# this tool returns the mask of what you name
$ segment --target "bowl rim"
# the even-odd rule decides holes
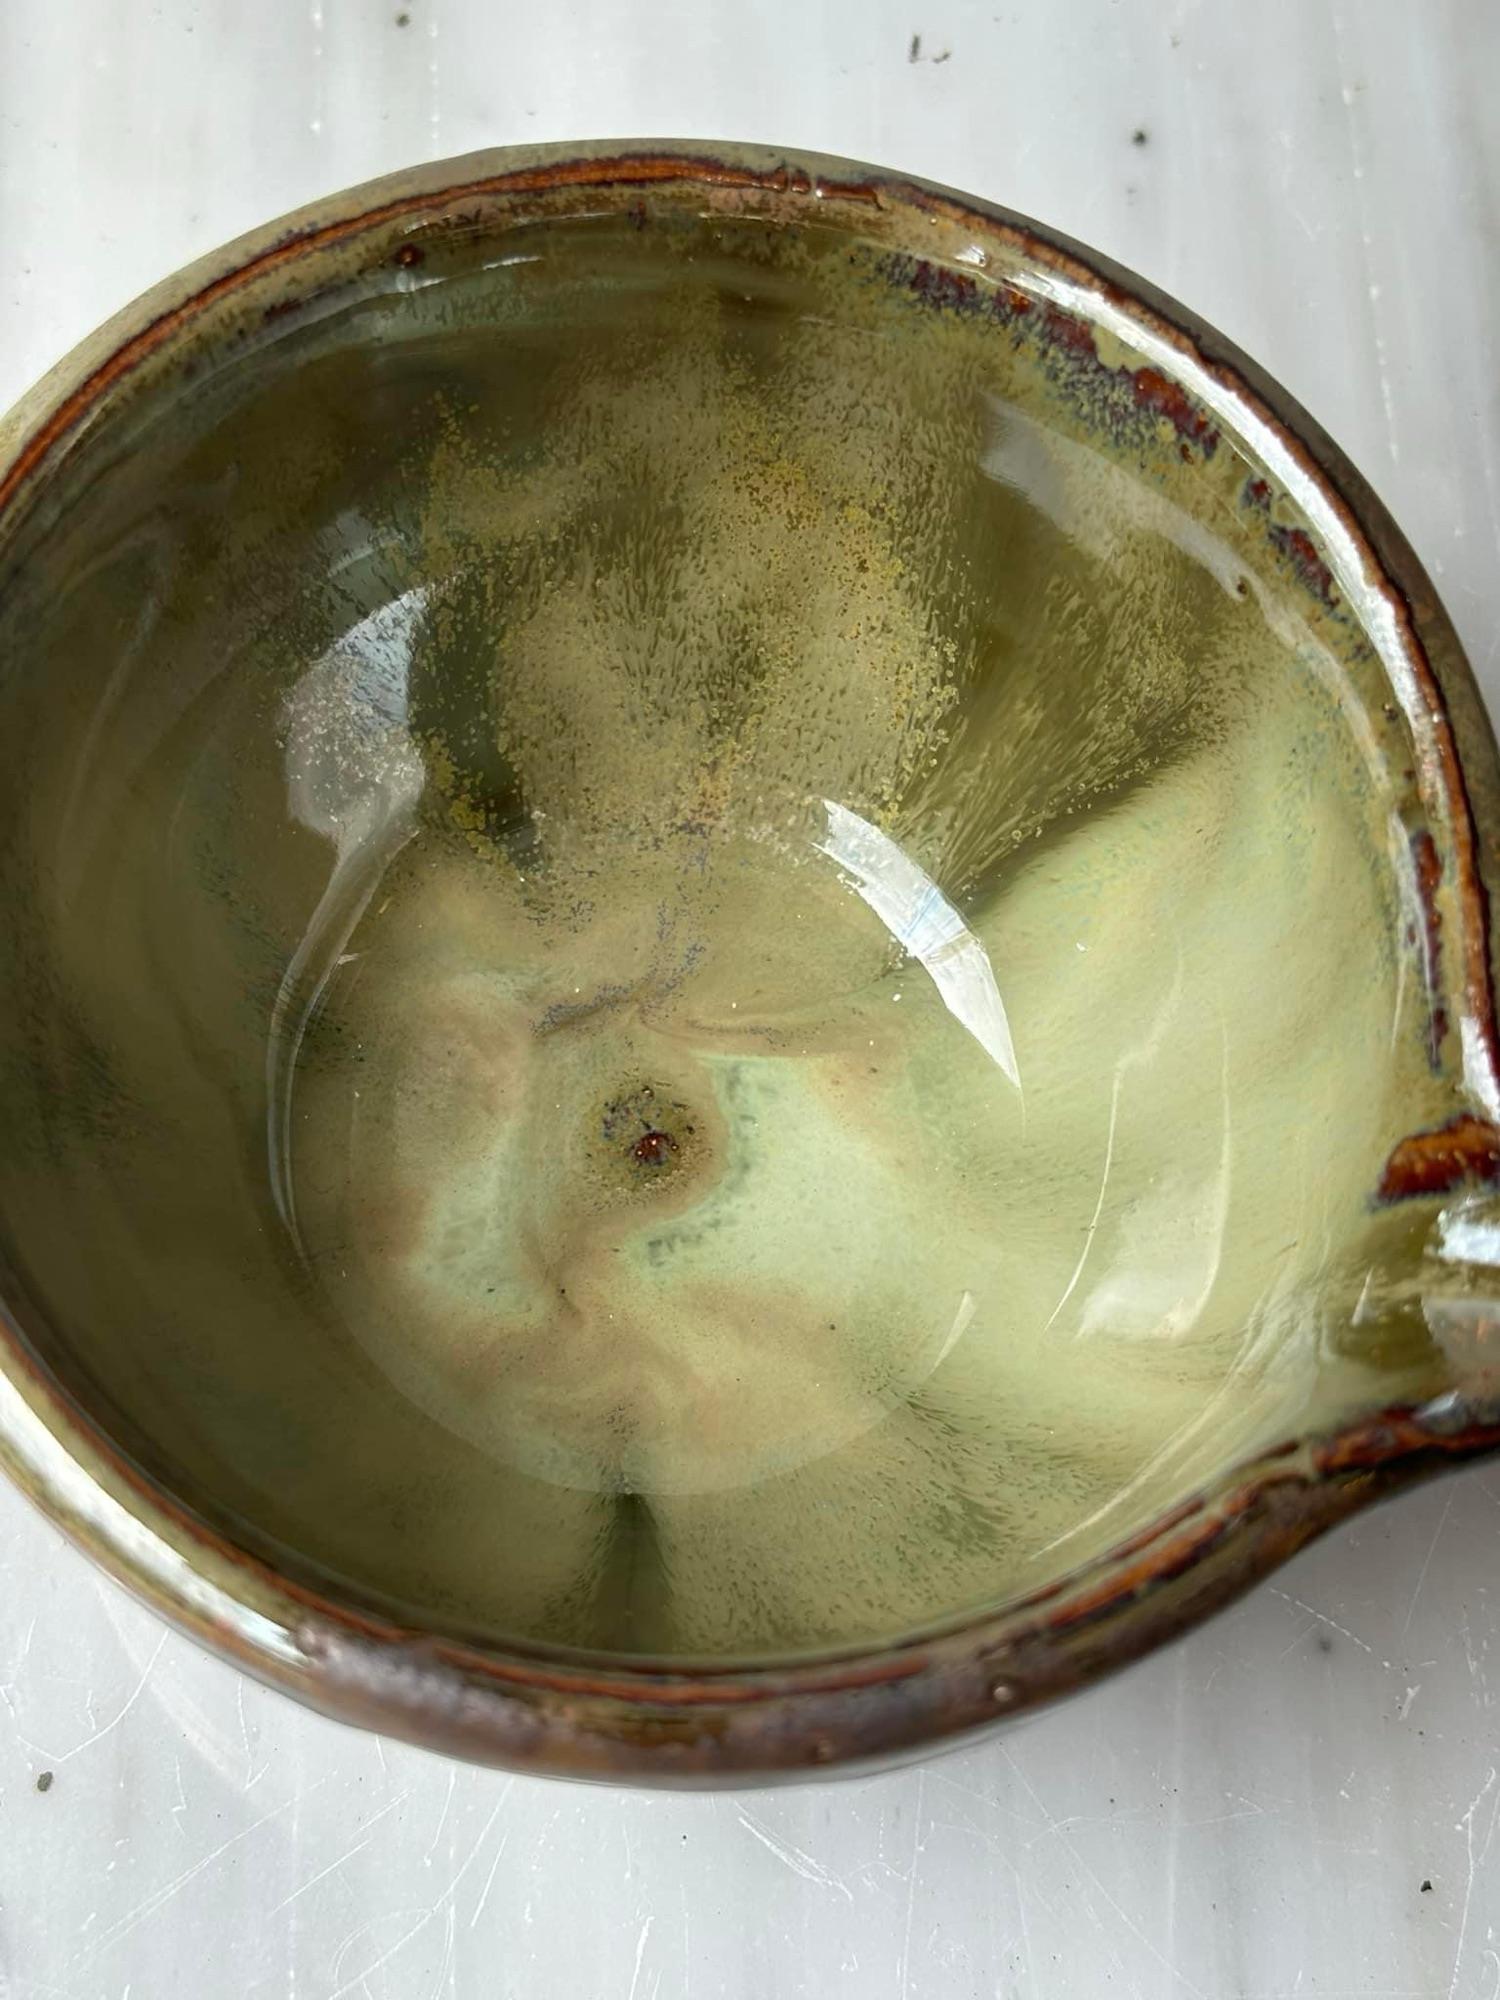
[[[0,1465],[107,1572],[196,1639],[327,1714],[479,1762],[556,1775],[678,1785],[755,1782],[915,1755],[1075,1689],[1172,1638],[1249,1587],[1335,1521],[1415,1478],[1500,1446],[1500,1385],[1483,1373],[1421,1406],[1386,1409],[1262,1455],[1059,1580],[923,1637],[851,1646],[788,1663],[690,1665],[563,1654],[552,1648],[445,1639],[337,1601],[284,1576],[197,1517],[132,1465],[36,1355],[0,1299]],[[686,194],[795,220],[809,209],[918,244],[931,223],[994,243],[1047,278],[1055,314],[1094,331],[1115,324],[1161,368],[1152,378],[1223,414],[1263,464],[1275,466],[1320,534],[1291,549],[1309,585],[1324,593],[1334,575],[1379,646],[1416,747],[1422,789],[1450,833],[1451,915],[1444,945],[1459,955],[1463,1077],[1479,1111],[1404,1140],[1391,1156],[1381,1194],[1391,1199],[1500,1180],[1500,1037],[1488,887],[1500,849],[1500,758],[1477,684],[1429,578],[1373,491],[1310,415],[1237,347],[1147,281],[1025,216],[929,181],[827,156],[698,141],[641,140],[489,150],[393,174],[305,207],[212,253],[139,297],[64,358],[0,422],[0,518],[47,480],[136,367],[190,334],[207,310],[270,281],[295,287],[377,232],[397,265],[422,261],[422,236],[486,205]],[[945,304],[976,282],[934,251]],[[1442,917],[1424,881],[1422,912],[1434,940]]]

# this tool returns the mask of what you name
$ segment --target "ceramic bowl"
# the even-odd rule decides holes
[[[1500,769],[1474,681],[1425,575],[1369,490],[1309,418],[1230,345],[1147,285],[1032,223],[957,193],[833,159],[655,144],[495,153],[418,169],[305,210],[174,277],[84,343],[0,427],[0,1298],[0,1458],[81,1547],[181,1628],[324,1712],[480,1761],[544,1772],[673,1784],[747,1780],[922,1753],[1085,1684],[1201,1620],[1355,1507],[1500,1443],[1492,1310],[1500,1097],[1489,906]]]

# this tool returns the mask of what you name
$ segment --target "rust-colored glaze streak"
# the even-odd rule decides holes
[[[1402,703],[1415,740],[1427,753],[1422,788],[1425,804],[1448,820],[1452,834],[1455,892],[1463,920],[1460,938],[1466,1008],[1488,1074],[1475,1080],[1492,1100],[1500,1097],[1500,1029],[1497,1025],[1491,959],[1489,902],[1479,862],[1479,836],[1445,697],[1417,628],[1409,599],[1375,555],[1361,519],[1340,490],[1341,466],[1331,446],[1331,464],[1315,454],[1283,418],[1251,390],[1235,370],[1204,355],[1184,333],[1178,342],[1195,355],[1203,370],[1271,431],[1299,468],[1322,488],[1341,525],[1379,579],[1376,586],[1393,616],[1403,657],[1416,685],[1416,699]],[[1308,541],[1315,568],[1302,570],[1306,581],[1327,602],[1327,567]],[[1262,477],[1247,482],[1245,498],[1253,505],[1268,510],[1271,488]]]
[[[1419,1196],[1449,1193],[1466,1183],[1493,1183],[1500,1179],[1500,1129],[1471,1114],[1462,1114],[1433,1130],[1420,1132],[1402,1139],[1392,1151],[1384,1167],[1377,1195],[1383,1203]]]
[[[1413,870],[1422,927],[1420,941],[1425,981],[1429,998],[1429,1058],[1436,1069],[1449,1024],[1441,984],[1442,920],[1437,898],[1442,876],[1442,860],[1430,831],[1424,827],[1414,833],[1411,840]]]
[[[54,411],[22,447],[0,481],[0,513],[55,446],[73,432],[101,396],[206,309],[261,278],[321,250],[330,249],[395,222],[440,214],[463,202],[491,200],[569,188],[634,186],[686,181],[721,188],[771,193],[812,194],[815,186],[807,176],[786,168],[768,174],[702,157],[643,155],[607,160],[583,159],[487,177],[441,190],[403,197],[366,212],[294,233],[158,317],[114,353]],[[868,182],[817,182],[820,197],[878,205],[881,196]]]
[[[1132,372],[1131,383],[1136,401],[1143,407],[1168,420],[1184,442],[1198,446],[1206,456],[1213,456],[1219,441],[1219,433],[1209,417],[1187,394],[1181,386],[1152,367],[1144,366]]]
[[[1500,1423],[1493,1422],[1461,1427],[1452,1431],[1439,1428],[1420,1411],[1396,1407],[1355,1424],[1314,1447],[1313,1467],[1320,1478],[1377,1471],[1404,1456],[1421,1454],[1458,1458],[1489,1447],[1500,1440]]]
[[[1332,573],[1310,536],[1300,527],[1273,524],[1268,531],[1271,540],[1298,572],[1306,586],[1328,607],[1337,603],[1337,592]]]
[[[1500,1038],[1497,1034],[1490,952],[1489,902],[1478,860],[1479,840],[1471,802],[1465,785],[1449,715],[1426,655],[1412,634],[1413,655],[1428,707],[1426,716],[1451,822],[1456,892],[1461,914],[1459,945],[1463,963],[1466,1012],[1483,1050],[1489,1076],[1474,1081],[1486,1084],[1485,1095],[1491,1102],[1500,1100]]]
[[[902,1649],[908,1671],[876,1678],[817,1667],[714,1681],[695,1675],[644,1675],[633,1684],[582,1673],[571,1683],[572,1717],[590,1715],[587,1745],[533,1708],[518,1710],[506,1758],[596,1775],[669,1770],[678,1778],[820,1765],[835,1757],[870,1757],[979,1727],[998,1713],[1017,1714],[1145,1651],[1178,1626],[1227,1602],[1321,1531],[1397,1481],[1500,1442],[1500,1423],[1444,1430],[1408,1408],[1382,1414],[1303,1454],[1299,1469],[1273,1463],[1208,1509],[1184,1532],[1158,1534],[1141,1562],[1104,1564],[1050,1611],[1039,1610],[1042,1593],[983,1626]],[[468,1691],[475,1710],[454,1715],[448,1741],[472,1753],[487,1746],[482,1684],[494,1678],[495,1663],[485,1657],[423,1647],[415,1657],[417,1676],[446,1665]],[[323,1656],[355,1688],[381,1672],[378,1661],[348,1653],[331,1634]],[[608,1708],[616,1698],[630,1702],[628,1713]]]

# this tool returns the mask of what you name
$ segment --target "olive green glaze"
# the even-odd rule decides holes
[[[1450,632],[1383,515],[1302,417],[1125,283],[1010,218],[837,163],[642,151],[487,156],[349,195],[174,282],[63,367],[0,432],[0,897],[8,917],[0,980],[0,1271],[9,1318],[0,1445],[22,1482],[170,1615],[330,1710],[493,1761],[680,1782],[894,1753],[1064,1689],[1177,1629],[1380,1486],[1497,1438],[1485,1353],[1497,1083],[1484,874],[1496,755]]]

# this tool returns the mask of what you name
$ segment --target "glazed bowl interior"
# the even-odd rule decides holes
[[[1454,840],[1371,614],[1334,580],[1283,467],[1022,252],[938,228],[923,259],[853,212],[662,185],[492,203],[247,282],[123,376],[0,521],[0,1258],[19,1341],[150,1493],[319,1599],[482,1644],[658,1661],[783,1662],[948,1628],[1053,1583],[1257,1456],[1455,1384],[1435,1298],[1469,1281],[1431,1252],[1439,1196],[1388,1202],[1403,1145],[1477,1110]]]

